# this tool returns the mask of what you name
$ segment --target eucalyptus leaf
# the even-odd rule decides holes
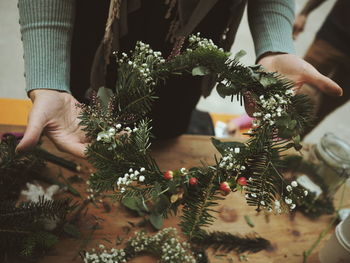
[[[219,83],[216,87],[218,94],[223,98],[227,97],[225,96],[230,96],[236,93],[235,87],[231,84],[230,86],[226,86],[225,84]]]
[[[234,59],[234,60],[238,60],[237,61],[241,59],[242,57],[246,55],[246,51],[242,50],[241,50],[235,54]]]
[[[160,215],[156,213],[153,213],[151,214],[149,219],[151,224],[152,224],[152,226],[158,230],[160,230],[162,228],[164,219],[163,219],[162,215]]]
[[[300,143],[301,139],[300,135],[295,136],[293,138],[294,146],[295,150],[300,151],[302,149],[302,145]]]
[[[278,80],[270,75],[261,75],[260,78],[259,82],[260,82],[262,86],[266,88],[267,87],[271,85],[276,84]]]
[[[276,121],[276,126],[279,127],[288,127],[289,123],[291,122],[291,118],[288,116],[283,116],[279,117]]]
[[[294,130],[292,129],[290,129],[286,127],[281,127],[283,128],[279,128],[278,131],[278,135],[281,139],[282,138],[288,139],[292,137],[294,133]]]
[[[293,139],[294,143],[299,144],[300,144],[301,139],[300,135],[296,135],[298,136],[294,136]]]
[[[288,127],[290,129],[294,129],[296,127],[297,123],[297,121],[295,120],[293,120],[289,122]]]
[[[135,197],[126,197],[122,199],[122,204],[126,207],[134,211],[141,212],[147,212],[148,210],[148,209],[145,204],[144,204],[142,199],[139,197],[133,196]]]
[[[208,75],[210,73],[209,69],[203,66],[199,66],[192,69],[192,75],[195,76],[201,76]]]
[[[211,138],[213,144],[218,151],[223,155],[224,155],[227,148],[234,148],[238,147],[242,149],[243,148],[246,146],[243,143],[239,142],[223,142],[217,139],[213,138]]]

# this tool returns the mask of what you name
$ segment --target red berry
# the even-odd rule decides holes
[[[197,178],[193,177],[192,176],[189,180],[189,184],[193,186],[194,186],[198,184],[198,182]]]
[[[169,171],[166,171],[163,175],[166,180],[172,180],[173,178],[173,172],[171,170],[167,170]]]
[[[224,182],[220,184],[220,190],[225,191],[223,192],[229,193],[231,190],[229,184],[226,182]]]
[[[247,184],[247,179],[245,177],[241,177],[237,179],[237,183],[242,186],[248,185]]]

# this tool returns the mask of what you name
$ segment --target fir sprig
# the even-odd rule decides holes
[[[38,177],[45,166],[45,162],[40,158],[33,153],[17,154],[15,151],[17,144],[17,139],[12,135],[8,135],[0,141],[0,201],[13,200],[17,200],[21,190],[25,185],[28,182],[38,178]]]
[[[183,214],[181,218],[181,222],[180,225],[184,234],[188,236],[189,240],[195,238],[199,239],[205,232],[203,228],[210,225],[215,221],[215,217],[213,213],[217,212],[212,208],[218,205],[217,200],[224,200],[220,195],[217,185],[218,179],[218,172],[213,169],[209,168],[202,171],[198,170],[199,173],[198,178],[200,178],[199,184],[195,189],[191,189],[185,197],[183,204],[184,205],[182,210]]]
[[[18,256],[20,255],[33,257],[38,254],[42,253],[53,246],[58,241],[58,237],[49,229],[51,224],[62,224],[68,212],[72,209],[71,202],[69,199],[57,200],[45,200],[42,196],[38,202],[24,202],[16,205],[16,202],[6,201],[0,202],[0,258]]]
[[[206,232],[202,234],[201,238],[196,238],[192,239],[193,244],[204,250],[211,248],[215,251],[226,252],[224,253],[235,252],[239,254],[249,252],[256,253],[262,250],[266,249],[271,245],[269,241],[254,234],[248,235],[246,236],[236,235],[226,232],[217,231],[213,232]]]

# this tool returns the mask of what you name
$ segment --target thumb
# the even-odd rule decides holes
[[[329,78],[323,75],[310,65],[310,67],[305,73],[306,75],[305,82],[316,87],[324,93],[328,95],[335,96],[341,96],[343,95],[343,91],[341,87],[339,85]]]
[[[29,116],[28,123],[25,133],[22,139],[16,148],[16,152],[24,152],[29,150],[35,146],[38,142],[45,125],[45,118],[43,114],[38,112],[34,109],[33,109],[30,114]]]

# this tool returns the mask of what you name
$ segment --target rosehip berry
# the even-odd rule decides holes
[[[198,182],[197,178],[193,177],[192,176],[189,180],[189,184],[193,186],[194,186],[198,184]]]
[[[168,180],[172,180],[173,178],[173,172],[170,170],[167,171],[163,174],[164,178],[164,179]]]
[[[220,184],[220,190],[224,191],[225,193],[229,193],[231,190],[229,184],[226,182],[224,182]]]
[[[241,177],[237,179],[237,183],[242,186],[248,185],[247,184],[247,179],[245,177]]]

